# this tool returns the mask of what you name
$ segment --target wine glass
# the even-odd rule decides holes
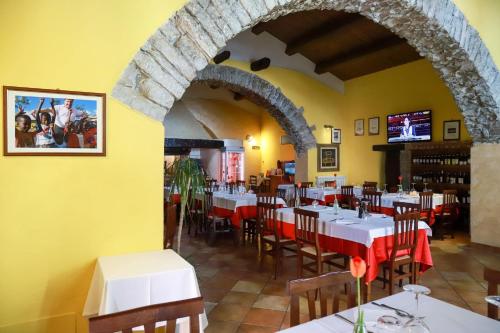
[[[313,203],[312,201],[312,205],[315,209],[317,207],[318,203],[317,198],[318,200],[318,193],[315,193]]]
[[[424,187],[423,192],[428,192],[427,184],[429,183],[424,183]]]
[[[376,325],[377,331],[381,330],[383,332],[398,332],[402,326],[402,322],[397,317],[390,315],[383,315],[377,319],[377,323]]]
[[[410,192],[414,192],[412,193],[416,192],[415,185],[415,183],[411,183],[412,185],[411,190],[410,188]]]
[[[500,307],[500,296],[498,295],[490,295],[485,297],[486,302],[487,302],[496,306],[496,307]]]
[[[388,194],[387,185],[389,184],[384,184],[384,188],[383,192],[384,196],[386,194]]]
[[[416,306],[416,310],[414,314],[414,318],[408,321],[403,327],[406,332],[417,333],[430,333],[430,330],[423,320],[426,317],[419,315],[419,295],[427,295],[431,293],[430,289],[424,286],[412,284],[407,285],[403,286],[403,289],[408,292],[415,294]]]

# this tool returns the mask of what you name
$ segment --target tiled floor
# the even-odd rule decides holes
[[[286,259],[277,281],[272,278],[271,258],[269,256],[260,270],[257,247],[249,244],[235,247],[230,237],[220,237],[214,247],[208,247],[202,237],[195,238],[184,235],[181,255],[194,265],[199,281],[201,292],[205,300],[209,323],[206,333],[245,332],[273,332],[289,326],[289,300],[285,288],[287,279],[295,278],[295,258]],[[420,282],[432,290],[431,296],[482,314],[487,313],[484,298],[486,294],[486,284],[482,278],[484,265],[500,269],[500,253],[471,246],[464,235],[458,235],[455,239],[442,241],[433,240],[431,245],[434,267],[423,274]],[[380,281],[375,281],[372,285],[372,298],[376,299],[387,295]],[[305,311],[303,321],[307,320],[307,306],[300,306]]]

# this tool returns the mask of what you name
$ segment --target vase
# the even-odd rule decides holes
[[[364,322],[360,323],[359,322],[355,322],[354,324],[353,333],[367,333],[368,331]]]

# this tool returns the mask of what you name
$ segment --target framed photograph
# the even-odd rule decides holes
[[[331,133],[331,143],[341,144],[341,129],[336,129],[332,128]]]
[[[370,135],[379,135],[379,129],[380,117],[373,117],[368,119],[368,126],[369,124],[368,133]]]
[[[339,144],[317,144],[317,153],[318,157],[317,170],[318,172],[333,171],[339,171],[340,159]]]
[[[460,120],[453,120],[449,121],[444,121],[443,124],[443,140],[460,140]]]
[[[3,119],[4,155],[80,155],[105,156],[106,152],[105,129],[105,118],[106,95],[102,93],[97,93],[57,90],[30,88],[3,86],[3,108],[4,115]]]
[[[356,119],[354,122],[354,132],[355,136],[363,136],[364,134],[364,119]]]

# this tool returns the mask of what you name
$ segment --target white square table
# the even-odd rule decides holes
[[[201,296],[194,267],[172,250],[162,250],[157,251],[98,257],[84,309],[83,316],[91,316],[108,314],[150,305],[199,297]],[[178,320],[178,332],[189,332],[187,319]],[[205,313],[200,316],[200,332],[208,325]]]

